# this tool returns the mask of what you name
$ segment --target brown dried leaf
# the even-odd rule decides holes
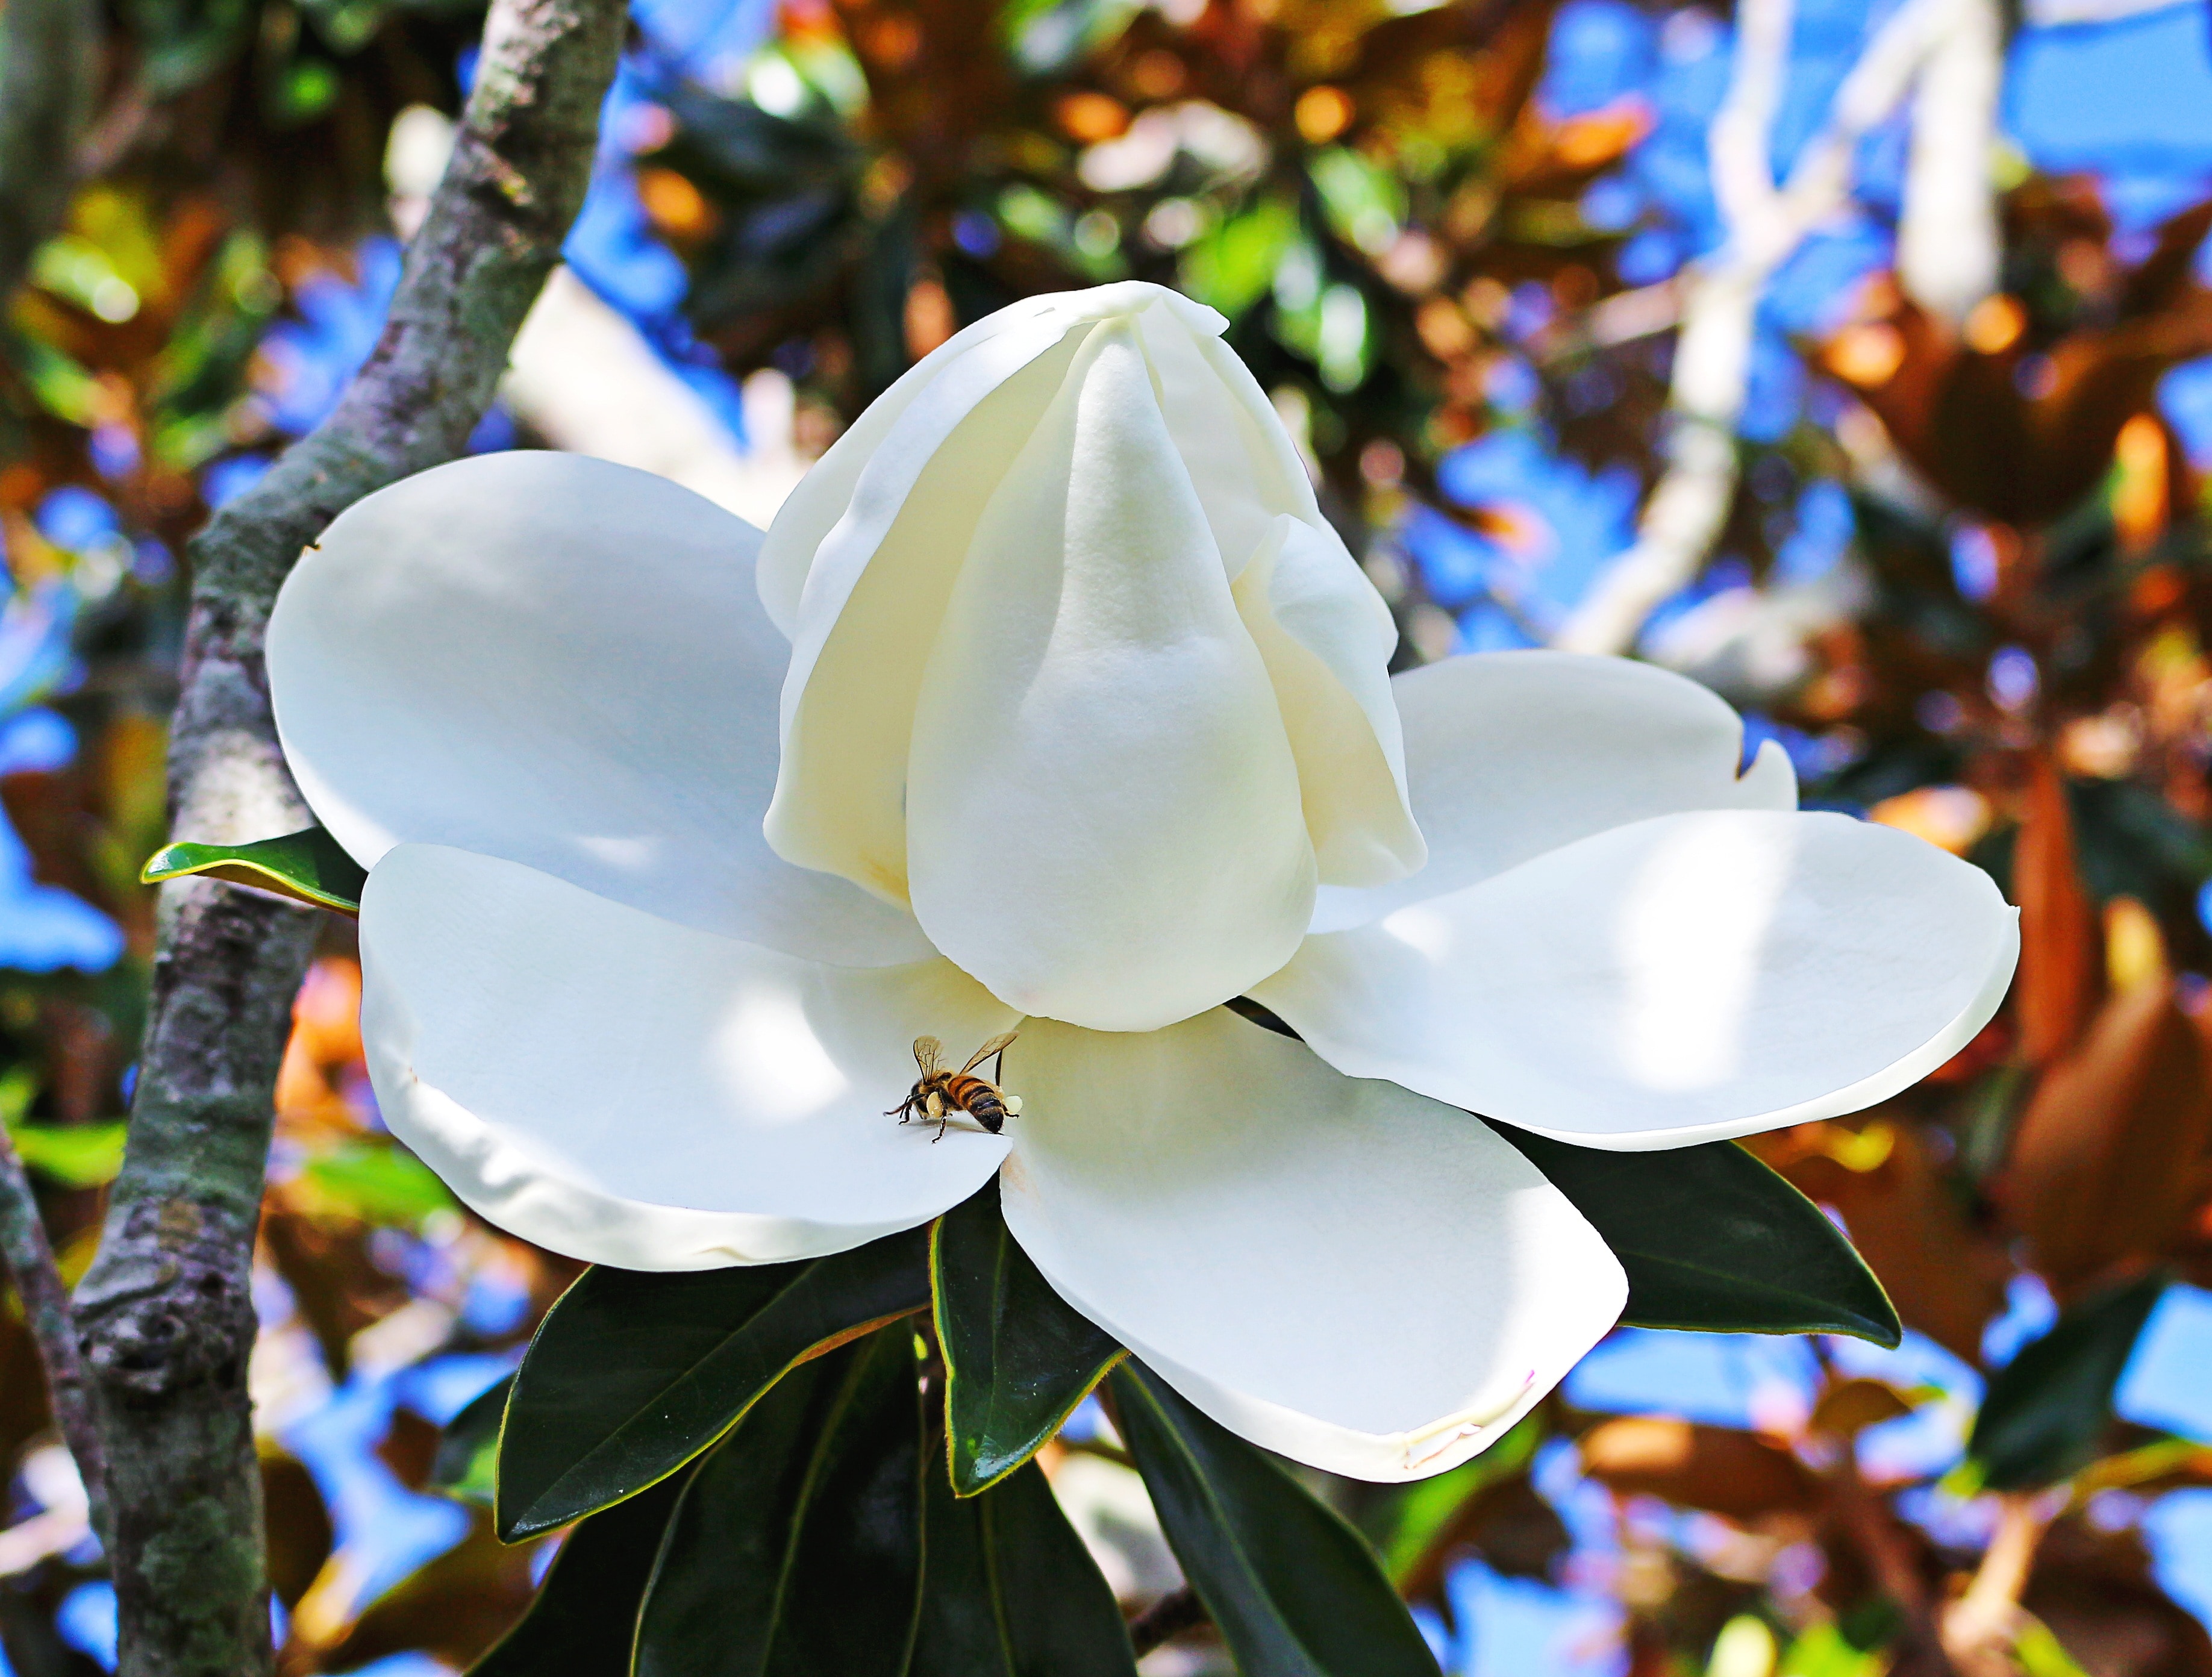
[[[1900,1116],[1885,1118],[1878,1109],[1844,1124],[1809,1125],[1761,1139],[1753,1150],[1807,1195],[1841,1215],[1852,1240],[1893,1299],[1904,1322],[1971,1362],[1978,1358],[1982,1329],[2002,1307],[2011,1265],[2001,1247],[1969,1224],[1956,1198],[1942,1180],[1917,1130]]]
[[[260,1456],[269,1575],[271,1588],[288,1610],[295,1607],[330,1556],[334,1542],[334,1527],[321,1495],[307,1468],[294,1456],[271,1449]]]
[[[1869,1427],[1911,1414],[1915,1406],[1886,1382],[1865,1377],[1851,1377],[1832,1384],[1819,1398],[1809,1423],[1813,1431],[1839,1437],[1851,1437]]]
[[[2021,953],[2014,995],[2021,1022],[2021,1048],[2029,1063],[2039,1068],[2056,1060],[2077,1042],[2096,1005],[2102,960],[2094,913],[2077,867],[2071,814],[2063,781],[2048,756],[2039,752],[2033,760],[2013,865],[2013,892],[2021,911]]]
[[[2109,1000],[2076,1051],[2046,1072],[2019,1123],[1995,1192],[2014,1226],[2026,1236],[2035,1263],[2063,1293],[2125,1257],[2156,1255],[2182,1232],[2205,1185],[2204,1157],[2212,1138],[2212,1054],[2201,1030],[2177,1006],[2172,980],[2161,976]]]
[[[1619,1495],[1652,1495],[1675,1504],[1741,1519],[1784,1512],[1808,1512],[1816,1505],[1817,1488],[1812,1473],[1785,1448],[1750,1433],[1675,1419],[1638,1417],[1604,1422],[1584,1436],[1580,1443],[1584,1472]]]

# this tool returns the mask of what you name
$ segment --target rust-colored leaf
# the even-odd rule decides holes
[[[2021,952],[2014,993],[2023,1055],[2035,1067],[2047,1066],[2068,1052],[2079,1039],[2096,1006],[2101,957],[2094,913],[2077,867],[2071,814],[2063,780],[2047,755],[2038,753],[2032,763],[2013,866],[2013,893],[2021,910]]]
[[[1674,1504],[1744,1520],[1775,1513],[1810,1511],[1818,1498],[1814,1476],[1789,1450],[1754,1434],[1676,1419],[1640,1417],[1605,1421],[1582,1438],[1583,1471],[1620,1495],[1653,1495]]]
[[[2127,1257],[2154,1255],[2182,1232],[2206,1184],[2203,1161],[2212,1134],[2212,1054],[2201,1030],[2177,1006],[2172,980],[2161,976],[2124,991],[2105,1004],[2079,1048],[2046,1072],[2020,1121],[1996,1192],[2013,1225],[2025,1236],[2036,1265],[2063,1293]]]
[[[1970,1361],[1978,1359],[1983,1328],[2002,1307],[2012,1266],[2000,1245],[1969,1224],[1956,1197],[1942,1180],[1916,1126],[1879,1109],[1844,1123],[1810,1124],[1749,1140],[1753,1150],[1806,1194],[1841,1215],[1853,1243],[1896,1304],[1902,1322]]]

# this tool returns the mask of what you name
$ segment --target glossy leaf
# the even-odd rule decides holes
[[[951,1483],[961,1496],[973,1496],[1015,1471],[1051,1437],[1123,1352],[1115,1340],[1064,1302],[1006,1230],[995,1181],[937,1221],[931,1232],[932,1284],[936,1326],[946,1366],[948,1450]]]
[[[947,1477],[932,1471],[926,1475],[926,1576],[918,1638],[908,1677],[1135,1677],[1135,1656],[1111,1589],[1060,1508],[1040,1467],[1025,1461],[984,1493],[957,1497]]]
[[[670,1522],[638,1620],[635,1677],[904,1677],[914,1644],[921,1583],[924,1452],[919,1375],[912,1335],[896,1328],[805,1368],[781,1384],[697,1469]]]
[[[113,1180],[120,1170],[128,1127],[125,1122],[81,1124],[26,1123],[9,1126],[9,1137],[24,1164],[69,1188],[94,1188]]]
[[[2019,1490],[2046,1485],[2068,1476],[2095,1459],[2101,1437],[2113,1419],[2112,1394],[2142,1328],[2166,1284],[2163,1274],[2154,1273],[2097,1295],[2064,1314],[2049,1333],[2027,1345],[1990,1379],[1967,1447],[1970,1461],[1979,1466],[1984,1485],[1994,1490]]]
[[[820,1260],[684,1273],[644,1273],[600,1267],[587,1271],[547,1315],[519,1371],[500,1446],[498,1525],[507,1541],[552,1528],[640,1492],[714,1443],[788,1370],[884,1322],[924,1308],[929,1301],[926,1230],[915,1230]]]
[[[490,1505],[495,1499],[498,1446],[502,1415],[514,1381],[512,1375],[503,1377],[463,1407],[443,1429],[434,1456],[429,1481],[432,1486],[459,1499]]]
[[[1780,1334],[1820,1332],[1854,1336],[1893,1348],[1902,1337],[1899,1316],[1881,1285],[1848,1240],[1818,1207],[1754,1156],[1731,1141],[1652,1152],[1612,1152],[1579,1147],[1495,1123],[1492,1127],[1522,1151],[1571,1200],[1612,1248],[1627,1273],[1631,1291],[1622,1321],[1632,1325],[1692,1330]]]
[[[324,828],[319,827],[234,847],[181,841],[166,846],[149,859],[141,873],[142,882],[153,884],[190,875],[204,875],[259,889],[351,915],[358,915],[361,893],[368,874]]]
[[[1182,1570],[1227,1643],[1242,1677],[1437,1677],[1437,1668],[1412,1618],[1388,1581],[1376,1554],[1352,1528],[1267,1458],[1193,1407],[1133,1358],[1115,1370],[1110,1382],[1120,1425]]]
[[[629,1677],[634,1626],[661,1536],[685,1481],[680,1477],[663,1480],[645,1493],[583,1522],[566,1538],[531,1607],[507,1635],[471,1668],[468,1677]]]

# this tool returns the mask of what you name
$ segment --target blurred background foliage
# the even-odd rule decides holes
[[[1991,869],[2024,912],[2021,977],[1999,1021],[1921,1087],[1875,1110],[1748,1144],[1847,1225],[1909,1325],[1904,1347],[1620,1331],[1487,1456],[1416,1487],[1325,1486],[1372,1534],[1450,1672],[1819,1676],[2212,1677],[2212,571],[2203,471],[2212,462],[2212,20],[2203,0],[638,0],[592,197],[477,445],[577,447],[666,472],[759,520],[867,400],[960,325],[1025,293],[1136,276],[1211,303],[1305,450],[1328,510],[1400,618],[1404,666],[1464,651],[1553,644],[1634,652],[1710,682],[1791,756],[1810,801],[1896,824]],[[448,139],[481,17],[463,0],[109,0],[93,109],[75,155],[42,160],[68,199],[0,320],[0,1114],[35,1172],[65,1268],[80,1272],[117,1159],[152,935],[137,865],[165,835],[161,766],[191,531],[325,412],[370,347]],[[478,1223],[380,1128],[362,1066],[350,929],[335,919],[295,1013],[261,1240],[255,1370],[283,1670],[420,1677],[465,1666],[520,1609],[551,1548],[500,1546],[441,1427],[506,1370],[575,1267]],[[0,1649],[19,1677],[64,1677],[112,1665],[112,1607],[13,1299],[0,1315]],[[1094,1408],[1043,1459],[1131,1612],[1176,1582],[1136,1477]],[[1150,1656],[1156,1674],[1220,1668],[1202,1631]]]

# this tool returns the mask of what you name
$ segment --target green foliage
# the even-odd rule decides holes
[[[82,1125],[55,1125],[27,1122],[9,1127],[9,1137],[24,1164],[66,1188],[81,1189],[100,1186],[113,1180],[121,1166],[129,1126],[120,1121]]]
[[[1390,1503],[1376,1542],[1388,1574],[1401,1584],[1474,1496],[1527,1467],[1544,1432],[1544,1425],[1537,1415],[1526,1416],[1484,1453],[1444,1473],[1404,1487]]]
[[[1628,1273],[1631,1294],[1622,1320],[1633,1325],[1677,1329],[1770,1333],[1826,1332],[1862,1338],[1889,1348],[1899,1344],[1902,1326],[1884,1290],[1844,1236],[1795,1188],[1745,1150],[1728,1141],[1657,1152],[1622,1153],[1573,1146],[1503,1125],[1492,1125],[1567,1197],[1607,1241]]]
[[[428,1480],[432,1486],[459,1500],[490,1507],[495,1500],[498,1444],[503,1415],[514,1377],[505,1376],[462,1408],[441,1432]]]
[[[166,846],[148,860],[140,877],[148,884],[191,875],[204,875],[253,887],[356,916],[367,873],[324,828],[319,827],[234,847],[180,841]]]
[[[904,1677],[921,1601],[923,1439],[921,1393],[911,1335],[894,1328],[821,1359],[782,1381],[693,1475],[669,1523],[639,1617],[635,1674],[645,1677]]]
[[[1419,1632],[1364,1538],[1267,1457],[1202,1414],[1133,1358],[1116,1370],[1109,1381],[1120,1424],[1182,1570],[1222,1632],[1244,1677],[1436,1677],[1437,1668]]]
[[[407,1150],[382,1139],[350,1138],[307,1160],[301,1175],[316,1204],[361,1221],[385,1224],[417,1224],[434,1212],[454,1209],[456,1200],[438,1176]]]
[[[587,1519],[568,1535],[528,1611],[502,1640],[471,1668],[470,1677],[629,1677],[633,1626],[653,1569],[658,1540],[684,1486],[683,1479],[672,1477],[630,1500]]]
[[[2113,1392],[2147,1318],[2166,1285],[2166,1277],[2155,1273],[2098,1295],[2065,1313],[2049,1333],[2022,1348],[1990,1382],[1968,1444],[1969,1461],[1989,1489],[2016,1490],[2044,1486],[2069,1476],[2096,1459],[2104,1434],[2113,1419]]]
[[[630,1496],[676,1470],[720,1437],[792,1368],[876,1327],[925,1308],[929,1301],[927,1232],[919,1229],[824,1259],[676,1274],[646,1274],[601,1267],[587,1271],[546,1316],[519,1371],[499,1449],[498,1527],[507,1541],[546,1530]]]
[[[930,1238],[935,1323],[945,1364],[949,1461],[952,1484],[963,1498],[985,1490],[1029,1461],[1123,1353],[1117,1343],[1062,1301],[1005,1227],[995,1181],[937,1221]]]
[[[925,1545],[927,1571],[920,1628],[908,1677],[1134,1677],[1134,1656],[1115,1596],[1060,1509],[1041,1469],[1026,1461],[979,1496],[958,1497],[945,1474],[927,1473]]]

